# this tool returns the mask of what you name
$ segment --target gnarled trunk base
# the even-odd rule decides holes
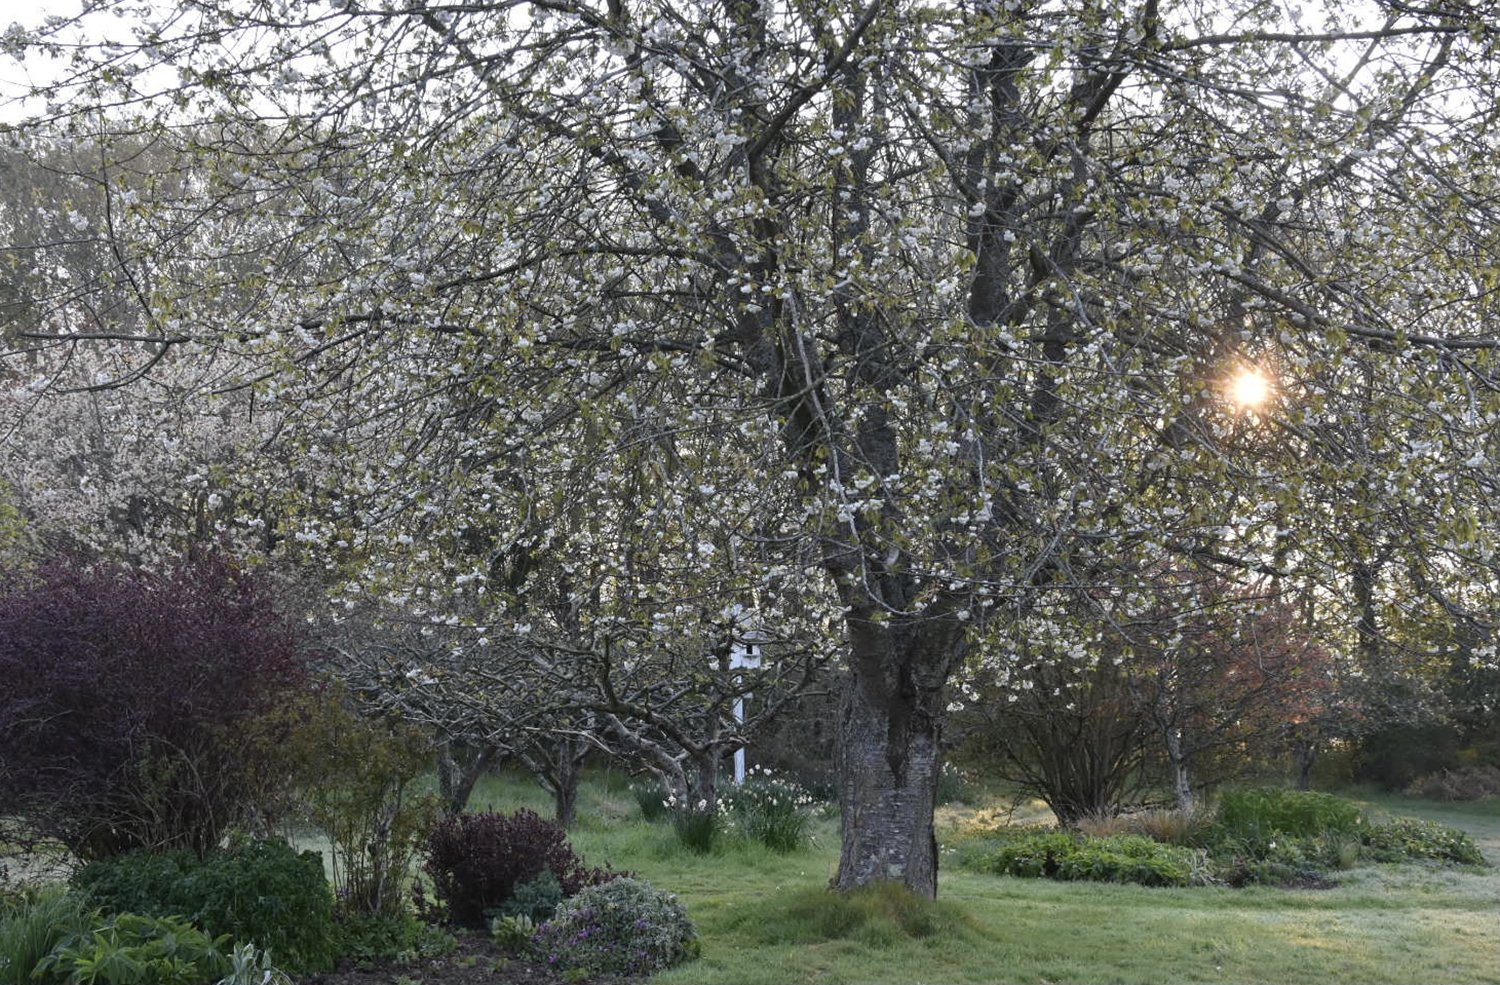
[[[845,890],[881,881],[898,881],[925,898],[936,897],[938,856],[933,817],[942,762],[940,747],[941,695],[902,688],[875,701],[856,676],[847,686],[842,708],[839,751],[842,816],[842,850],[834,888]]]

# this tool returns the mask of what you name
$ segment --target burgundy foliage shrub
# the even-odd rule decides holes
[[[0,592],[0,804],[35,836],[58,839],[83,860],[96,859],[136,848],[187,848],[202,854],[218,844],[224,831],[251,812],[256,789],[264,789],[265,754],[280,744],[264,723],[286,717],[269,714],[286,698],[306,692],[307,678],[299,659],[298,638],[256,578],[218,560],[185,564],[159,575],[108,567],[55,564]]]
[[[430,834],[424,871],[432,878],[435,896],[447,906],[449,919],[456,924],[482,926],[488,914],[511,898],[517,886],[527,883],[548,869],[555,875],[566,897],[587,886],[601,884],[625,874],[586,866],[567,841],[563,828],[524,808],[509,816],[496,813],[461,814],[441,820]]]

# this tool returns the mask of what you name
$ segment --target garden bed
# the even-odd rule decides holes
[[[445,955],[406,961],[343,963],[336,972],[293,977],[301,985],[577,985],[580,981],[602,985],[624,985],[638,980],[613,976],[585,979],[561,974],[541,963],[507,957],[490,938],[482,934],[472,933],[459,935],[457,948]]]

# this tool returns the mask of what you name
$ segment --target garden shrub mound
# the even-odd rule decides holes
[[[599,885],[624,875],[605,868],[589,868],[573,850],[562,828],[525,808],[508,816],[492,812],[460,814],[440,821],[429,834],[424,871],[430,876],[437,900],[446,907],[448,920],[463,926],[482,927],[512,899],[519,887],[536,879],[544,870],[552,873],[567,898],[585,888]]]
[[[1267,788],[1227,791],[1222,796],[1219,809],[1219,828],[1233,836],[1280,835],[1295,837],[1312,837],[1325,834],[1354,832],[1364,821],[1358,805],[1335,796],[1317,792]]]
[[[699,944],[694,925],[675,895],[657,889],[647,882],[633,878],[620,878],[585,889],[561,905],[553,918],[540,927],[532,939],[532,947],[550,966],[574,975],[650,975],[698,956]]]
[[[204,561],[153,574],[120,568],[52,564],[0,588],[0,801],[5,819],[21,822],[28,835],[60,842],[79,860],[93,860],[140,848],[187,848],[206,854],[237,824],[276,806],[276,790],[288,769],[288,709],[311,685],[301,657],[301,629],[280,613],[265,581],[224,561]]]
[[[1403,818],[1380,824],[1369,823],[1355,803],[1324,793],[1283,790],[1250,790],[1225,793],[1218,823],[1210,830],[1211,848],[1220,879],[1234,886],[1257,883],[1297,885],[1322,882],[1331,870],[1348,869],[1362,861],[1399,862],[1425,860],[1468,865],[1486,865],[1483,855],[1469,834],[1431,822]]]
[[[1384,862],[1435,861],[1440,863],[1485,866],[1484,856],[1469,834],[1431,822],[1407,819],[1371,824],[1354,803],[1327,794],[1284,790],[1244,790],[1224,794],[1218,817],[1209,824],[1197,817],[1188,825],[1089,823],[1083,831],[1028,828],[986,830],[959,859],[962,865],[982,871],[1011,876],[1137,883],[1150,886],[1267,884],[1306,888],[1332,887],[1329,875],[1365,861]],[[1139,834],[1105,833],[1132,829],[1143,831],[1159,829],[1163,836],[1186,844],[1171,844]]]
[[[1477,866],[1488,866],[1487,861],[1476,843],[1467,833],[1429,821],[1407,818],[1400,818],[1384,824],[1372,825],[1364,832],[1363,843],[1369,856],[1377,862],[1398,862],[1413,859],[1427,859],[1443,862]]]
[[[277,966],[299,972],[331,970],[339,951],[333,915],[333,901],[320,855],[312,851],[299,853],[280,841],[250,841],[201,859],[187,851],[156,853],[138,851],[91,863],[75,873],[71,884],[107,912],[182,917],[211,935],[227,935],[230,939],[271,951]]]
[[[982,864],[983,868],[996,874],[1026,877],[1043,877],[1066,881],[1095,881],[1133,883],[1149,886],[1183,886],[1191,884],[1204,867],[1204,853],[1200,850],[1163,844],[1138,835],[1122,835],[1096,838],[1072,832],[1059,831],[1029,835],[1004,845]]]
[[[1445,801],[1468,801],[1500,796],[1500,766],[1488,765],[1473,765],[1433,773],[1414,781],[1407,791],[1407,795]]]

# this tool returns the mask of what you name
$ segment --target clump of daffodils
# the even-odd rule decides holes
[[[727,790],[720,799],[720,807],[744,837],[761,843],[776,852],[792,852],[807,844],[815,801],[799,784],[764,767],[753,767],[747,771],[744,782]]]

